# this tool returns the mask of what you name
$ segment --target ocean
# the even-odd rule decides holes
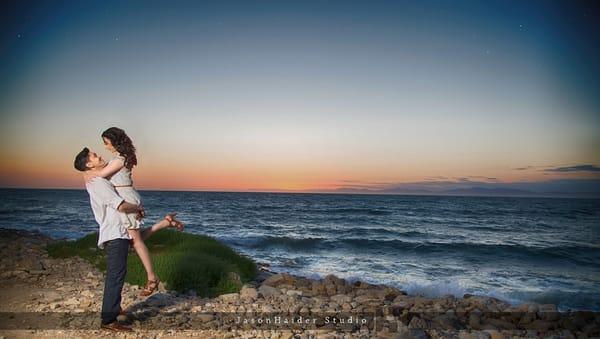
[[[316,278],[331,274],[353,281],[357,279],[396,286],[408,292],[432,297],[450,294],[460,297],[466,293],[492,296],[517,304],[529,301],[558,304],[560,310],[587,310],[600,311],[600,200],[594,199],[373,195],[273,193],[193,192],[140,191],[147,214],[146,223],[163,217],[166,212],[177,211],[181,220],[187,224],[186,232],[212,236],[260,262],[269,262],[273,270]],[[87,193],[83,190],[0,189],[0,227],[40,231],[53,237],[74,239],[98,229],[91,210]]]

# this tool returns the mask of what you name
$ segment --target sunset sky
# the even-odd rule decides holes
[[[134,169],[135,186],[142,189],[253,191],[303,190],[386,189],[404,185],[471,183],[505,184],[600,178],[600,11],[589,2],[569,1],[314,1],[178,1],[170,2],[122,1],[14,1],[11,5],[3,1],[0,43],[0,187],[83,187],[81,176],[73,169],[73,158],[85,145],[110,157],[101,144],[100,132],[114,125],[126,130],[138,149],[139,166]]]

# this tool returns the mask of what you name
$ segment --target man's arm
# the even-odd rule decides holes
[[[118,206],[117,210],[120,212],[125,213],[136,213],[143,212],[143,210],[142,206],[130,203],[124,201]]]
[[[142,218],[144,215],[144,210],[142,206],[133,204],[127,202],[117,194],[112,184],[104,178],[96,177],[88,184],[93,188],[90,192],[100,204],[109,206],[120,212],[127,213],[138,213]]]

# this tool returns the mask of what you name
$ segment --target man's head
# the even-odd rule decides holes
[[[94,152],[85,147],[81,152],[77,154],[74,161],[74,165],[75,169],[83,172],[92,169],[101,167],[105,165],[105,161],[99,156]]]

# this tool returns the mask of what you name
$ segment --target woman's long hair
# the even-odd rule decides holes
[[[106,130],[102,133],[102,137],[108,139],[119,154],[125,158],[124,166],[131,170],[133,166],[137,165],[137,158],[135,154],[136,150],[131,140],[127,135],[124,130],[116,127],[111,127]]]

